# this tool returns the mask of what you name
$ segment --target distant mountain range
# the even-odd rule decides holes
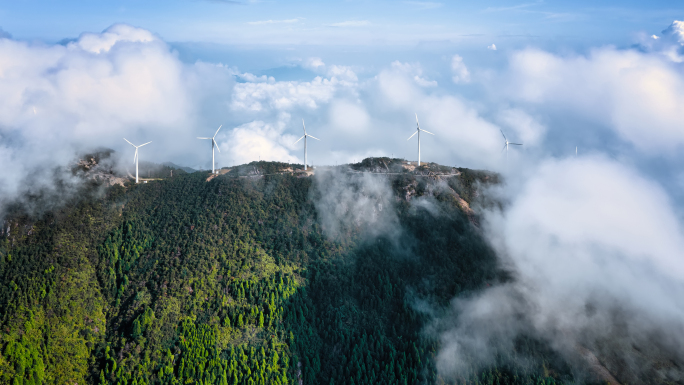
[[[176,169],[179,169],[184,171],[188,173],[192,173],[198,171],[190,167],[182,166],[177,165],[171,162],[165,162],[161,165]]]

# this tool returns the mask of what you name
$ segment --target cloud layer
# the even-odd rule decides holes
[[[0,173],[0,195],[6,201],[26,192],[26,186],[51,188],[52,179],[47,177],[54,167],[65,166],[74,160],[75,153],[98,147],[123,147],[123,135],[133,140],[149,139],[153,134],[172,134],[188,123],[194,112],[185,78],[186,70],[164,43],[148,31],[124,25],[115,25],[100,34],[85,33],[77,40],[66,45],[46,45],[17,41],[7,38],[0,39],[0,86],[3,90],[0,99],[0,144],[3,148],[3,169]],[[145,131],[145,135],[135,136],[136,131]]]
[[[511,58],[510,71],[506,75],[506,91],[510,98],[540,109],[561,109],[575,112],[615,133],[638,150],[652,155],[664,150],[672,152],[684,145],[684,131],[678,125],[684,118],[684,79],[681,65],[665,55],[634,50],[620,50],[610,47],[593,49],[587,56],[561,56],[532,48],[517,52]]]
[[[442,373],[454,374],[469,367],[493,362],[495,352],[503,350],[513,351],[514,339],[521,335],[528,335],[548,341],[554,348],[570,357],[579,356],[583,346],[603,353],[610,351],[624,361],[642,360],[642,367],[620,367],[609,357],[601,357],[622,378],[634,382],[654,356],[638,357],[634,349],[653,350],[676,362],[683,362],[684,326],[684,259],[680,253],[684,248],[684,233],[666,193],[658,185],[619,163],[602,157],[583,157],[563,160],[548,160],[535,169],[517,192],[510,196],[510,203],[504,211],[487,213],[485,222],[486,232],[506,268],[514,272],[516,280],[488,290],[471,299],[456,299],[453,306],[460,317],[442,334],[443,348],[438,359]],[[622,343],[632,344],[628,349]]]

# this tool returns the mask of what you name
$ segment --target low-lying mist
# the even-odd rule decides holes
[[[453,299],[451,315],[436,320],[432,327],[442,331],[440,335],[442,347],[437,358],[440,373],[455,377],[466,368],[490,366],[504,357],[513,364],[524,365],[529,358],[517,353],[516,340],[523,336],[543,341],[574,366],[577,378],[599,376],[605,368],[621,382],[644,383],[682,380],[684,360],[684,259],[684,236],[669,198],[659,185],[620,163],[601,157],[582,157],[562,160],[545,160],[515,187],[505,186],[489,192],[504,200],[503,210],[483,210],[483,226],[485,235],[497,252],[501,267],[511,273],[512,281],[495,286],[472,297]],[[599,358],[598,366],[592,359],[592,354]]]

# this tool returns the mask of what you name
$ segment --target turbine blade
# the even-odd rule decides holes
[[[135,153],[134,158],[134,163],[137,161],[138,153],[137,147]]]
[[[500,132],[501,132],[503,137],[504,137],[505,140],[507,140],[507,137],[506,139],[505,135],[501,129],[500,128]]]
[[[302,119],[303,129],[306,136],[306,131],[304,121],[304,119]]]
[[[137,146],[138,148],[148,144],[151,143],[151,142],[152,141],[148,142],[139,146]]]
[[[420,130],[429,134],[434,135],[436,135],[432,133],[423,129]]]
[[[413,133],[407,140],[409,140],[418,133],[418,129],[415,133],[414,131],[414,135]]]
[[[222,126],[223,125],[220,125],[215,134],[213,137],[214,139],[215,137],[218,133]]]
[[[505,143],[504,147],[503,147],[501,152],[502,152],[506,149],[507,145]]]
[[[213,143],[214,143],[216,148],[219,152],[220,154],[220,150],[219,147],[217,143],[214,139],[212,139]]]
[[[510,143],[509,141],[509,144],[514,145],[521,145],[523,144],[514,143]]]
[[[134,145],[129,141],[125,138],[122,138],[131,145],[135,147],[137,146]]]
[[[317,138],[312,136],[313,135],[308,134],[307,136],[309,137],[320,141],[321,140]]]
[[[202,137],[196,137],[199,139],[212,139],[214,138]]]
[[[292,144],[295,144],[301,140],[301,139],[305,138],[306,135],[305,135],[300,138],[295,142]]]

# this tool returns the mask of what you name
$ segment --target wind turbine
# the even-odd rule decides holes
[[[215,148],[219,151],[220,154],[220,150],[215,140],[215,137],[218,133],[222,126],[223,125],[220,125],[216,132],[214,136],[210,138],[208,137],[198,137],[198,139],[210,139],[212,142],[212,174],[216,173],[215,172],[214,147]]]
[[[427,131],[420,128],[418,120],[417,113],[416,114],[416,118],[417,128],[416,132],[406,140],[410,140],[413,136],[418,135],[418,168],[420,165],[420,133],[421,131],[429,134],[434,135],[433,133]]]
[[[123,139],[131,145],[136,148],[135,149],[134,161],[136,166],[136,185],[138,182],[138,159],[139,161],[138,154],[138,149],[143,146],[148,144],[152,142],[151,141],[141,145],[137,146],[136,146],[125,138]]]
[[[508,148],[509,144],[512,145],[521,145],[523,144],[509,142],[502,130],[500,130],[505,140],[505,144],[502,150],[502,152],[505,148],[506,152],[506,158],[508,161]]]
[[[307,138],[310,137],[313,139],[321,141],[319,140],[321,139],[316,138],[309,134],[307,134],[305,127],[304,120],[302,120],[304,133],[305,134],[294,143],[295,144],[301,140],[302,139],[304,139],[304,169],[306,172],[307,168]]]

